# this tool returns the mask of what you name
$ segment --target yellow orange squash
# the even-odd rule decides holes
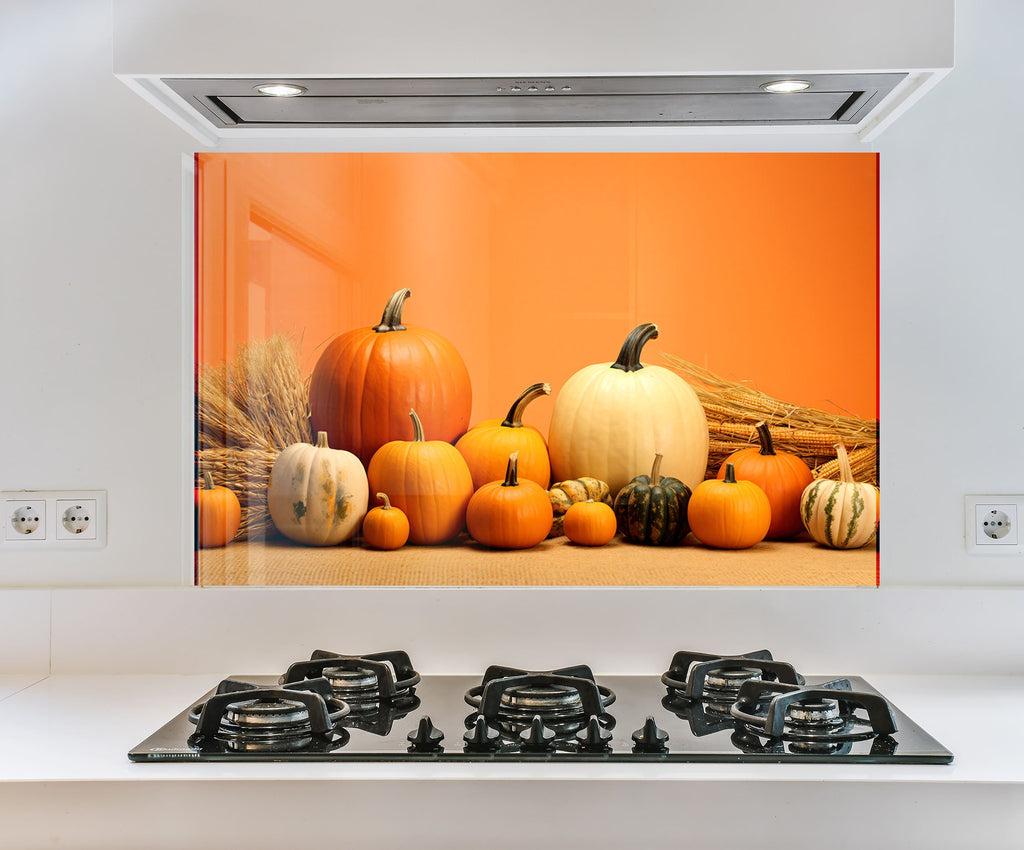
[[[424,428],[415,409],[408,412],[413,424],[413,440],[393,440],[380,447],[372,457],[367,472],[370,485],[374,492],[386,492],[393,506],[403,511],[408,519],[410,527],[409,541],[419,544],[431,544],[449,541],[465,528],[466,509],[473,492],[472,477],[464,459],[454,446],[442,440],[426,440]]]
[[[535,383],[522,392],[512,405],[504,420],[494,419],[486,420],[475,425],[455,443],[456,447],[466,460],[471,472],[475,489],[503,477],[510,453],[518,452],[518,478],[531,480],[546,489],[550,482],[550,465],[546,442],[538,429],[523,424],[522,419],[526,407],[534,400],[551,392],[549,383]]]

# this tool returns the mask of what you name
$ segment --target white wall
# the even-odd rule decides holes
[[[0,199],[0,375],[0,489],[107,489],[109,513],[109,546],[98,552],[14,552],[0,548],[0,585],[180,585],[190,498],[183,459],[191,438],[183,412],[191,386],[184,369],[187,332],[182,286],[182,156],[197,149],[190,138],[112,77],[109,7],[104,0],[1,0],[0,5],[0,160],[3,170]],[[964,493],[1024,493],[1024,400],[1019,381],[1017,319],[1024,311],[1017,243],[1022,223],[1024,124],[1013,104],[1024,81],[1011,38],[1024,30],[1024,5],[1012,0],[964,0],[957,4],[958,68],[877,140],[882,172],[881,398],[883,507],[882,584],[1024,585],[1024,560],[967,558],[962,546],[962,504]],[[664,148],[701,149],[707,138],[658,142]],[[759,140],[733,136],[731,146],[757,150]],[[807,136],[793,142],[806,150]],[[421,148],[444,146],[436,139]]]

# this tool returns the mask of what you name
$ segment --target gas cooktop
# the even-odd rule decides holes
[[[347,655],[319,650],[277,676],[231,676],[130,751],[130,760],[150,762],[187,759],[214,761],[545,761],[950,763],[953,755],[861,677],[803,677],[791,664],[774,660],[767,650],[732,656],[683,651],[676,653],[663,676],[596,676],[585,664],[541,672],[491,665],[482,676],[419,676],[405,651]]]

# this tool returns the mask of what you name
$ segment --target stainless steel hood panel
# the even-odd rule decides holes
[[[267,79],[165,79],[161,81],[218,127],[283,128],[341,127],[548,126],[674,126],[700,125],[753,126],[855,124],[908,75],[901,73],[807,75],[799,77],[813,84],[809,90],[791,94],[767,93],[759,87],[779,75],[471,78],[287,79],[308,89],[302,96],[276,97],[261,95],[255,89]]]
[[[580,149],[621,149],[632,145],[734,149],[741,135],[772,149],[803,149],[813,145],[841,149],[872,140],[952,69],[954,0],[800,0],[708,2],[704,0],[520,0],[513,6],[484,5],[472,0],[376,0],[370,3],[343,3],[336,0],[292,0],[286,7],[268,0],[113,0],[113,73],[133,91],[208,146],[269,140],[278,147],[381,144],[412,149],[425,144],[543,149],[553,144]],[[275,81],[299,83],[310,89],[304,96],[276,99],[256,95],[254,85]],[[768,80],[800,78],[815,83],[807,93],[767,94],[758,87]]]

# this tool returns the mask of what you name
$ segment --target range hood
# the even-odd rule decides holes
[[[592,132],[623,127],[627,133],[755,132],[846,133],[867,141],[928,90],[953,66],[953,0],[863,0],[823,3],[816,0],[706,2],[702,0],[636,0],[626,3],[596,0],[522,1],[509,7],[458,0],[383,0],[359,4],[337,0],[295,0],[283,6],[260,0],[220,0],[215,4],[184,0],[114,0],[114,73],[158,109],[209,145],[232,139],[344,136],[368,131],[394,135],[431,129],[453,132]],[[269,84],[288,86],[285,96],[264,93]],[[777,82],[801,90],[782,93],[771,90]]]
[[[906,73],[807,75],[798,80],[767,75],[701,76],[634,76],[550,77],[309,79],[290,77],[267,79],[168,78],[161,81],[217,128],[406,127],[480,126],[485,127],[664,126],[759,126],[857,124],[907,77]],[[808,86],[798,92],[779,93],[764,89],[774,83]],[[284,95],[264,95],[260,90],[274,84],[288,86]]]

